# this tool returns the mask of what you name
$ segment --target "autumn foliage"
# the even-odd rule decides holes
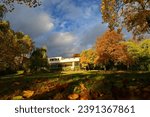
[[[114,29],[116,27],[124,27],[129,31],[135,36],[141,35],[146,33],[150,33],[150,1],[148,0],[102,0],[101,9],[101,10],[103,21],[109,24],[109,28],[112,29]]]
[[[148,39],[144,39],[140,41],[134,40],[125,40],[121,31],[109,30],[108,30],[103,34],[101,35],[97,38],[96,43],[94,47],[86,50],[83,50],[80,55],[80,63],[82,68],[86,68],[86,70],[98,69],[105,70],[143,70],[147,71],[150,70],[150,40]]]
[[[94,64],[96,56],[97,56],[95,50],[91,48],[92,49],[84,50],[82,51],[80,55],[80,63],[83,68],[89,69],[93,69],[94,68]]]
[[[22,66],[24,59],[32,50],[34,46],[32,40],[29,35],[25,35],[24,33],[20,32],[16,32],[10,28],[10,24],[8,22],[4,21],[0,21],[0,53],[0,73],[2,74],[3,71],[8,71],[6,70],[10,71],[8,72],[16,70],[21,66]]]
[[[130,56],[128,54],[126,45],[122,44],[123,40],[124,42],[123,35],[119,33],[118,33],[115,31],[109,31],[109,30],[105,32],[102,36],[97,38],[96,43],[96,52],[98,56],[96,59],[96,63],[101,63],[103,65],[109,65],[111,64],[113,66],[122,65],[120,64],[126,65],[128,66],[131,62]]]

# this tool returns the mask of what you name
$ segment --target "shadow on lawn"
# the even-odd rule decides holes
[[[137,99],[150,99],[150,73],[143,73],[130,72],[126,73],[119,73],[103,74],[105,75],[105,79],[101,80],[103,81],[98,81],[95,85],[92,90],[99,92],[100,91],[103,95],[100,99],[122,99],[120,100],[124,99],[128,100]],[[96,99],[98,99],[97,97]]]
[[[59,100],[63,99],[64,100],[68,99],[68,95],[74,92],[74,88],[80,84],[81,82],[85,84],[86,86],[90,84],[91,85],[88,89],[90,95],[89,99],[93,100],[98,99],[103,99],[116,100],[120,99],[122,100],[127,99],[125,100],[138,99],[150,99],[150,77],[149,79],[150,73],[110,73],[112,74],[104,73],[103,75],[96,73],[93,74],[73,74],[72,76],[68,75],[68,77],[66,74],[65,78],[62,79],[66,81],[66,82],[71,78],[73,78],[80,77],[80,78],[69,83],[59,84],[53,89],[47,92],[41,93],[43,94],[33,96],[32,99],[52,99]],[[105,78],[101,79],[97,80],[94,78],[100,75],[104,77]]]
[[[39,82],[43,82],[47,80],[45,79],[36,79],[20,78],[14,78],[10,79],[10,78],[8,79],[4,79],[0,81],[0,90],[1,88],[0,93],[0,99],[13,99],[11,98],[17,95],[22,95],[22,93],[24,90],[31,89],[32,86],[35,86],[33,85]]]
[[[60,84],[62,83],[57,83],[56,86],[48,91],[41,94],[34,95],[32,98],[32,99],[45,100],[45,99],[48,100],[48,99],[53,100],[66,100],[68,99],[68,95],[72,93],[73,93],[74,89],[74,87],[79,85],[80,82],[84,82],[87,80],[83,78],[84,79],[77,80],[72,82],[66,83]]]
[[[31,77],[25,76],[18,78],[12,78],[0,79],[0,99],[12,99],[14,96],[21,95],[24,90],[30,90],[34,91],[34,95],[32,97],[28,98],[24,98],[24,99],[45,100],[49,99],[52,100],[66,100],[68,99],[68,95],[74,93],[74,91],[75,87],[79,86],[80,82],[84,84],[88,91],[89,95],[88,99],[94,100],[97,99],[110,99],[108,100],[114,99],[118,100],[119,99],[150,99],[150,73],[148,72],[140,72],[142,73],[134,72],[117,72],[111,73],[113,72],[107,73],[103,72],[92,72],[87,74],[83,73],[65,74],[50,74],[46,76],[42,75],[42,77]]]

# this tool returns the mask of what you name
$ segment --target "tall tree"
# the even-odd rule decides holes
[[[132,32],[134,36],[137,35],[141,35],[146,33],[150,33],[150,0],[102,0],[101,9],[103,21],[109,24],[109,28],[112,29],[114,29],[116,27],[120,27],[125,26],[128,31]]]
[[[48,66],[48,62],[47,55],[46,51],[47,52],[45,48],[36,48],[32,53],[30,58],[31,64],[31,69],[33,72],[40,71],[42,69],[46,69]]]
[[[5,21],[0,21],[0,51],[1,49],[0,54],[0,71],[4,71],[8,69],[14,70],[16,70],[20,63],[21,64],[23,60],[23,56],[24,57],[32,51],[33,45],[31,38],[27,35],[25,35],[22,33],[13,31],[10,27],[9,22]]]
[[[104,69],[106,69],[107,65],[108,67],[112,66],[125,65],[129,66],[130,62],[129,55],[128,55],[126,46],[121,43],[124,41],[123,36],[122,34],[118,33],[117,32],[113,30],[114,31],[109,31],[109,30],[107,31],[101,36],[97,38],[96,43],[96,52],[98,56],[96,62],[96,63],[100,63],[100,64],[104,65]]]

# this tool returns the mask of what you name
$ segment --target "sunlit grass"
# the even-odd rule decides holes
[[[24,71],[22,70],[18,71],[17,70],[17,75],[20,75],[24,73]]]

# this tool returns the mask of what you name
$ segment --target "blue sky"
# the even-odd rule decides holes
[[[12,13],[8,13],[6,19],[10,21],[12,28],[17,31],[21,31],[31,36],[37,47],[47,47],[48,55],[49,57],[56,56],[65,56],[63,57],[71,56],[72,54],[81,52],[81,50],[86,49],[92,47],[95,43],[96,37],[100,35],[107,29],[107,25],[106,24],[102,24],[101,14],[99,9],[100,7],[100,0],[41,0],[43,4],[39,7],[35,8],[28,8],[27,6],[21,5],[15,5],[15,9]]]

